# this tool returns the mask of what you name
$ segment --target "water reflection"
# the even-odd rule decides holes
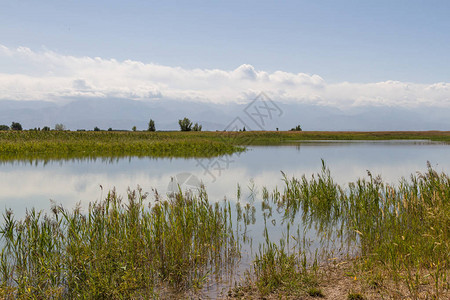
[[[124,157],[120,158],[98,158],[54,160],[21,160],[2,162],[0,166],[0,207],[12,208],[18,215],[23,215],[25,208],[49,209],[51,199],[68,207],[73,207],[79,202],[83,206],[92,201],[98,200],[105,196],[106,191],[115,187],[119,194],[125,194],[128,187],[135,188],[138,184],[146,191],[151,191],[153,187],[161,194],[165,194],[171,178],[181,173],[193,174],[204,183],[211,201],[218,201],[224,198],[235,199],[237,184],[241,185],[243,190],[247,190],[251,179],[254,183],[256,194],[264,186],[270,190],[276,186],[282,188],[281,171],[285,172],[288,177],[305,175],[309,176],[321,169],[321,159],[324,159],[331,170],[333,177],[339,184],[344,184],[366,175],[369,169],[373,175],[380,175],[387,182],[396,184],[400,178],[415,172],[426,170],[426,162],[430,161],[436,171],[450,172],[450,149],[448,145],[422,141],[396,142],[319,142],[315,141],[281,146],[266,146],[250,147],[248,151],[232,158],[227,168],[223,169],[214,182],[205,170],[199,167],[196,159],[173,158]]]

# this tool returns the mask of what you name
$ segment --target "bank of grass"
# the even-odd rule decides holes
[[[110,132],[106,131],[100,132],[38,131],[5,131],[0,133],[0,159],[4,160],[27,159],[61,159],[99,157],[123,157],[127,156],[150,157],[209,157],[223,155],[229,155],[235,152],[243,151],[244,147],[240,147],[218,138],[212,138],[205,134],[173,132]]]
[[[283,144],[287,142],[325,140],[333,140],[342,141],[347,140],[351,141],[360,140],[424,140],[450,142],[450,131],[375,131],[371,132],[353,131],[272,131],[248,131],[244,132],[225,132],[218,133],[222,136],[238,145],[276,145]]]
[[[446,142],[450,142],[450,132],[435,131],[415,132],[411,131],[399,132],[316,132],[310,131],[296,132],[286,131],[282,132],[274,131],[218,132],[146,132],[84,131],[80,132],[60,131],[31,131],[0,131],[0,160],[59,159],[106,157],[125,157],[129,156],[148,157],[210,157],[224,155],[230,155],[244,150],[245,146],[258,145],[282,145],[290,142],[320,140],[426,140]]]

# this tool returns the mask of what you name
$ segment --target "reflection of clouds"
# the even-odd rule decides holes
[[[76,199],[95,200],[98,196],[102,184],[104,192],[115,187],[121,193],[125,193],[128,187],[134,188],[139,184],[145,191],[150,192],[152,188],[156,188],[160,194],[166,194],[167,186],[173,173],[167,172],[153,176],[147,173],[139,172],[130,176],[122,173],[89,175],[76,173],[58,174],[54,171],[49,172],[44,169],[28,171],[10,172],[7,177],[0,173],[0,188],[2,192],[0,199],[6,200],[40,196],[49,197],[56,200],[60,197],[66,198],[72,194]],[[259,191],[264,186],[270,190],[276,186],[283,187],[282,176],[280,170],[267,170],[256,173],[249,169],[241,167],[227,170],[216,182],[206,182],[205,185],[211,200],[220,200],[225,196],[229,199],[235,199],[238,182],[244,192],[248,189],[251,178]],[[345,164],[334,164],[330,167],[334,179],[341,184],[356,180],[357,178],[366,176],[366,166],[358,165],[349,166]],[[370,171],[375,175],[380,173],[384,179],[390,182],[396,182],[403,176],[409,176],[413,170],[419,169],[413,165],[397,166],[370,167]],[[283,170],[289,178],[294,176],[298,178],[305,174],[308,179],[314,173],[320,172],[320,168],[312,167],[305,167],[297,168],[293,167]],[[201,172],[191,171],[202,180]]]
[[[125,196],[128,187],[135,188],[140,185],[145,192],[152,193],[152,188],[157,189],[160,195],[166,195],[170,178],[182,172],[188,172],[198,177],[205,184],[210,201],[219,201],[224,198],[236,200],[237,184],[240,184],[243,195],[249,192],[250,179],[254,182],[260,197],[263,185],[271,191],[276,185],[281,192],[284,187],[281,171],[285,172],[288,178],[305,176],[309,179],[311,175],[321,171],[321,157],[325,160],[335,181],[341,185],[367,176],[367,169],[375,176],[380,174],[384,180],[390,183],[397,184],[402,176],[407,178],[417,171],[426,171],[426,161],[430,160],[437,172],[450,171],[450,155],[448,146],[441,145],[432,147],[418,146],[377,146],[363,147],[356,145],[330,147],[300,147],[300,151],[295,147],[256,147],[251,151],[244,153],[214,181],[200,168],[195,166],[195,160],[176,159],[164,160],[129,158],[123,159],[111,164],[100,161],[72,161],[42,165],[21,165],[17,164],[3,165],[0,169],[0,206],[23,209],[33,206],[39,209],[46,209],[50,207],[49,198],[70,208],[80,201],[82,206],[106,196],[107,191],[115,187],[118,193]]]
[[[82,179],[85,179],[80,181],[76,183],[75,182],[75,187],[74,187],[76,192],[80,193],[85,192],[88,185],[88,181],[84,178]]]

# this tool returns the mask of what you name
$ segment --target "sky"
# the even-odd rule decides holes
[[[61,102],[82,98],[122,98],[146,101],[170,99],[218,103],[246,101],[264,90],[272,99],[292,103],[297,102],[344,108],[359,106],[450,107],[450,1],[391,0],[295,1],[118,1],[0,0],[0,100],[38,100]]]

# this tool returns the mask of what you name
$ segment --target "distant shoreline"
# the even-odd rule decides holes
[[[246,146],[269,145],[282,145],[290,142],[345,141],[429,141],[450,143],[450,131],[376,131],[372,132],[362,131],[248,131],[203,131],[199,132],[161,131],[152,132],[144,131],[40,131],[34,130],[10,131],[0,131],[0,160],[31,159],[56,159],[100,157],[124,157],[128,156],[151,157],[211,157],[231,154],[244,151]]]

